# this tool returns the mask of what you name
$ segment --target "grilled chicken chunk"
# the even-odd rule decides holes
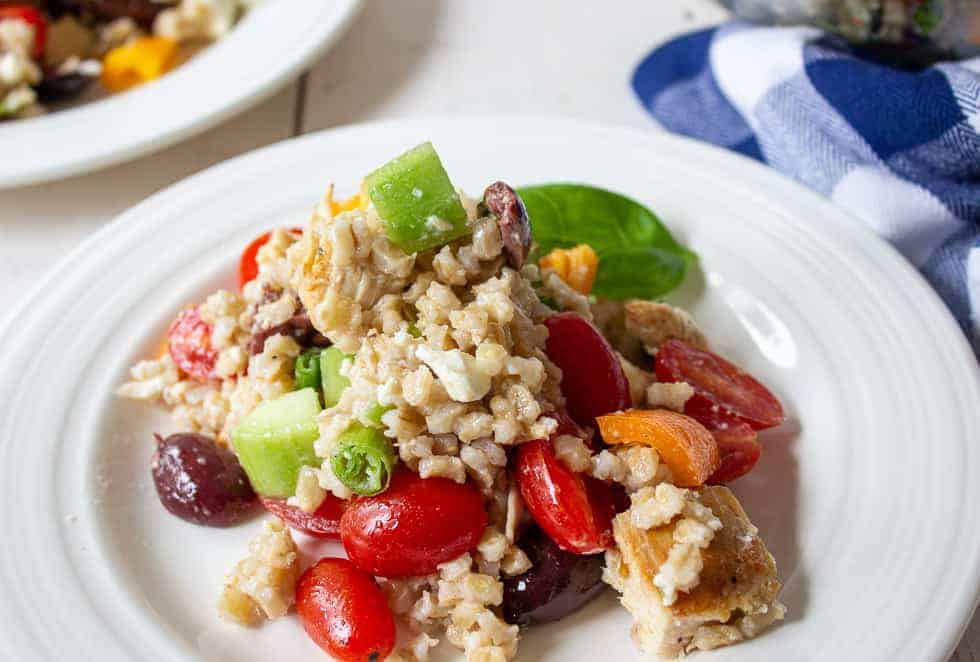
[[[604,579],[621,593],[621,602],[634,616],[633,637],[646,652],[667,658],[677,657],[696,650],[708,650],[753,638],[784,615],[785,609],[776,599],[781,586],[777,579],[775,562],[734,495],[726,487],[710,486],[687,495],[710,509],[721,525],[705,548],[700,550],[702,566],[697,584],[686,592],[678,592],[672,603],[654,581],[667,563],[672,548],[678,544],[678,526],[685,518],[679,515],[666,524],[647,529],[636,526],[630,509],[616,517],[613,528],[618,549],[607,553],[607,567]]]

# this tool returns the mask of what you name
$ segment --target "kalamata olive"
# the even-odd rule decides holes
[[[521,575],[505,579],[502,609],[505,620],[509,623],[525,626],[558,620],[578,610],[600,593],[605,586],[601,579],[604,562],[604,554],[580,555],[564,551],[539,528],[533,527],[520,539],[519,544],[533,563],[531,569]]]
[[[329,340],[314,328],[308,314],[304,309],[291,318],[282,324],[254,332],[248,344],[248,349],[251,355],[259,354],[263,351],[266,340],[273,335],[287,335],[292,337],[303,347],[315,346],[320,347],[330,346]]]
[[[166,0],[161,2],[152,0],[62,0],[58,4],[65,9],[77,12],[86,12],[100,18],[114,19],[127,17],[144,26],[152,24],[158,13],[169,5],[175,4]]]
[[[213,439],[200,434],[180,433],[163,438],[157,435],[157,449],[151,461],[151,471],[160,501],[169,512],[182,519],[206,526],[222,527],[231,525],[242,519],[257,501],[257,497],[235,455],[227,449],[218,446]]]
[[[79,95],[90,85],[95,78],[76,73],[59,75],[45,75],[37,88],[38,101],[46,104],[69,100]]]
[[[531,240],[531,228],[526,208],[516,191],[504,182],[496,181],[485,189],[483,203],[489,212],[497,217],[503,243],[503,253],[509,266],[515,269],[523,267],[527,257]]]

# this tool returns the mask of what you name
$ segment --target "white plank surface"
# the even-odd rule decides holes
[[[439,114],[460,115],[502,112],[556,114],[656,129],[632,96],[628,80],[634,65],[652,46],[673,35],[721,20],[725,14],[708,0],[609,0],[599,3],[576,3],[565,0],[442,0],[372,0],[339,44],[305,77],[256,108],[174,148],[108,170],[51,184],[0,192],[0,317],[13,306],[52,264],[112,217],[155,191],[219,161],[302,132],[376,119]],[[952,661],[980,662],[980,621],[975,619]]]

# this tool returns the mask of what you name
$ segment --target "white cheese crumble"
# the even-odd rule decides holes
[[[446,351],[433,349],[423,345],[416,350],[417,357],[427,365],[439,379],[449,395],[455,402],[471,402],[482,399],[489,391],[491,386],[491,376],[479,368],[476,359],[471,355],[456,349]]]

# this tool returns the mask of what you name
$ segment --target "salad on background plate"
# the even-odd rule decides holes
[[[74,100],[121,92],[158,78],[187,60],[207,45],[224,37],[256,0],[50,0],[16,1],[0,0],[0,120],[30,117],[61,107]]]
[[[359,193],[338,201],[331,186],[304,228],[276,228],[257,237],[240,256],[237,291],[220,290],[177,313],[158,356],[137,363],[118,395],[166,405],[178,432],[157,438],[151,471],[161,503],[171,514],[195,524],[225,528],[268,512],[263,529],[228,574],[216,604],[222,617],[250,628],[294,612],[310,638],[340,660],[424,660],[443,638],[475,662],[514,659],[522,629],[563,618],[611,586],[634,618],[632,635],[644,652],[670,658],[749,640],[783,617],[775,562],[728,484],[753,470],[763,453],[759,432],[783,423],[783,407],[767,387],[710,349],[709,337],[684,310],[655,300],[678,286],[697,257],[674,239],[651,210],[620,194],[581,184],[542,184],[515,189],[497,180],[475,201],[455,189],[431,144],[424,143],[365,176]],[[292,532],[341,541],[347,558],[304,558]]]

